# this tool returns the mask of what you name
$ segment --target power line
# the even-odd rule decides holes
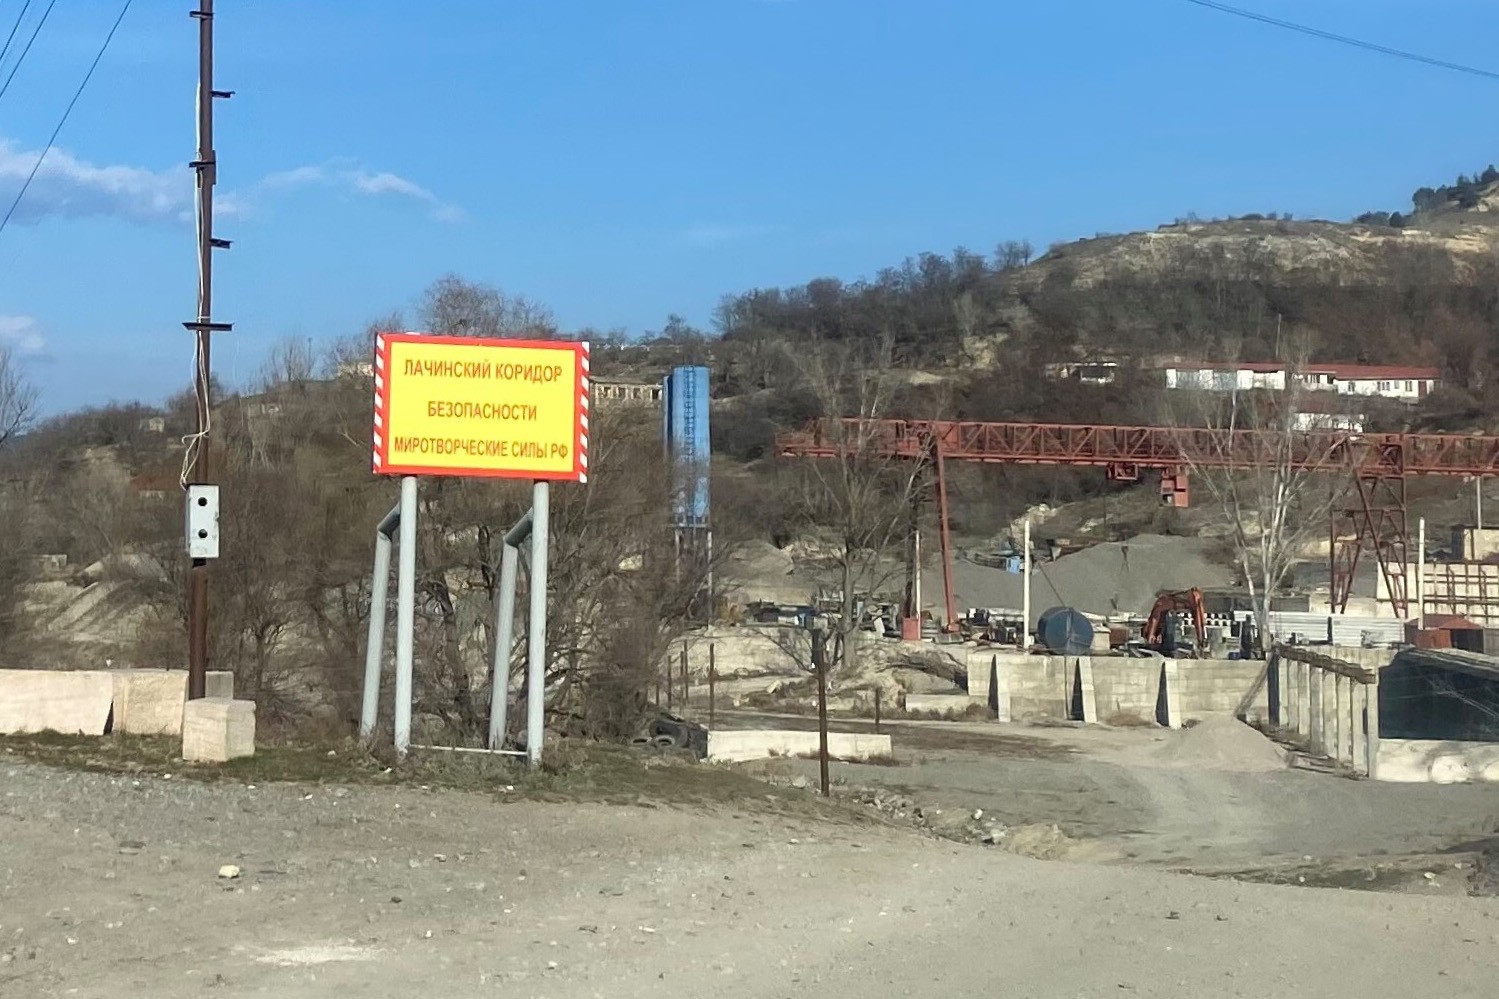
[[[1281,19],[1214,0],[1185,0],[1197,6],[1340,44],[1368,51],[1447,70],[1499,81],[1499,72],[1484,69],[1428,56]]]
[[[0,49],[0,64],[3,64],[5,58],[9,53],[11,45],[20,26],[31,4],[31,0],[25,0],[9,33],[4,44]]]
[[[48,18],[57,0],[51,0],[32,32],[30,37],[18,57],[3,85],[0,85],[0,98],[3,98]]]
[[[46,158],[102,59],[125,16],[134,0],[125,0],[120,12],[110,29],[84,77],[51,134],[47,143],[0,223],[0,235],[4,231]]]

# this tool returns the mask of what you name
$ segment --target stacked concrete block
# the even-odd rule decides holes
[[[183,710],[187,699],[188,672],[181,670],[155,670],[133,669],[112,671],[114,686],[114,731],[132,735],[177,736],[182,733]],[[206,695],[211,698],[233,698],[233,674],[225,671],[210,671],[206,677]]]
[[[226,762],[232,759],[255,755],[255,707],[252,701],[223,698],[205,698],[186,702],[182,716],[183,759],[189,762]]]
[[[30,733],[48,731],[68,734],[103,735],[108,724],[114,693],[113,681],[109,670],[66,671],[22,669],[0,670],[0,734]]]

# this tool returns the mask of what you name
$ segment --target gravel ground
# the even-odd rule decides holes
[[[0,997],[237,997],[403,999],[418,996],[632,997],[663,994],[848,999],[882,996],[1161,997],[1491,996],[1499,959],[1499,905],[1487,900],[1296,889],[1194,878],[1146,869],[1049,863],[923,837],[898,828],[840,825],[729,807],[698,810],[508,803],[495,794],[289,785],[254,787],[76,773],[10,762],[0,767]],[[226,863],[241,868],[237,879],[216,876]]]

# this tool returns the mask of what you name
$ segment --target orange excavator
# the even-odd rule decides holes
[[[1180,632],[1179,616],[1189,614],[1195,631],[1196,647],[1200,654],[1207,644],[1206,617],[1202,592],[1196,588],[1183,591],[1161,593],[1152,607],[1142,632],[1142,637],[1146,646],[1169,655],[1176,651]]]

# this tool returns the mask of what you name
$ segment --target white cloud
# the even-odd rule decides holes
[[[42,163],[11,221],[17,224],[35,224],[48,217],[79,218],[113,217],[140,224],[176,224],[191,215],[193,188],[191,173],[181,169],[157,172],[145,168],[119,165],[95,165],[54,147]],[[24,150],[9,141],[0,139],[0,198],[7,208],[35,166],[41,150]]]
[[[320,165],[306,165],[268,175],[256,187],[265,190],[282,190],[306,186],[329,186],[346,190],[361,196],[404,198],[426,206],[435,220],[451,224],[465,221],[465,213],[457,206],[443,201],[430,190],[402,176],[389,172],[372,172],[365,169],[335,163]]]
[[[195,178],[184,166],[162,171],[127,165],[95,165],[59,148],[49,151],[11,221],[17,224],[36,224],[48,218],[81,219],[110,217],[141,225],[179,225],[192,222]],[[295,188],[322,185],[338,188],[359,196],[400,198],[422,204],[436,221],[453,224],[465,220],[464,212],[413,181],[390,172],[376,172],[343,163],[305,165],[267,175],[243,191],[220,189],[216,199],[216,214],[223,218],[243,217],[257,202]],[[7,207],[37,163],[40,150],[24,150],[8,140],[0,139],[0,211]]]
[[[33,357],[45,354],[48,346],[37,321],[30,316],[14,315],[0,315],[0,346],[10,347],[17,355],[24,357]]]
[[[775,226],[763,224],[732,224],[698,223],[684,229],[676,234],[678,240],[691,246],[709,248],[753,239],[770,234],[776,230]]]
[[[263,178],[257,186],[263,189],[272,190],[283,188],[291,188],[316,183],[321,183],[327,181],[327,174],[323,167],[309,165],[272,173]]]

